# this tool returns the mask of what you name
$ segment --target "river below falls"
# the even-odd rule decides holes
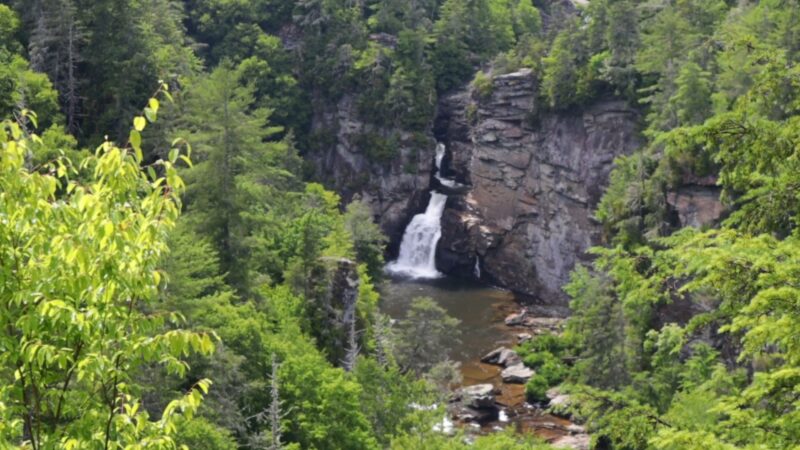
[[[384,283],[381,289],[381,310],[395,320],[402,319],[414,298],[424,296],[431,297],[452,316],[460,320],[461,344],[456,348],[450,349],[450,358],[460,363],[463,379],[463,386],[485,383],[491,383],[501,390],[496,400],[503,412],[500,417],[505,420],[483,424],[482,431],[487,432],[508,426],[515,426],[519,432],[535,434],[549,441],[565,435],[564,429],[571,425],[570,421],[548,414],[539,407],[525,403],[524,384],[503,384],[500,377],[501,367],[481,363],[480,358],[495,348],[502,346],[513,348],[516,342],[516,334],[523,331],[506,326],[504,320],[509,314],[519,311],[520,305],[511,292],[486,285],[473,280],[444,277],[430,280],[416,280],[393,278]]]

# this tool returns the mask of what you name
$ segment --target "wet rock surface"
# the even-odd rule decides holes
[[[450,408],[452,417],[462,422],[466,422],[482,424],[498,420],[500,411],[495,399],[495,395],[498,391],[494,385],[486,383],[487,384],[479,384],[465,387],[458,390]]]

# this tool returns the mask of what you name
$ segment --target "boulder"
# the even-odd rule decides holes
[[[516,335],[517,340],[519,344],[522,344],[532,339],[532,335],[528,333],[520,333]]]
[[[569,435],[560,437],[552,442],[552,446],[556,448],[572,449],[577,450],[590,450],[591,439],[588,434],[578,434],[576,435]]]
[[[461,401],[465,406],[475,408],[495,408],[495,389],[493,385],[489,384],[480,384],[476,385],[465,387],[460,390]]]
[[[549,389],[546,394],[549,400],[550,412],[556,415],[563,416],[567,416],[571,415],[567,411],[571,403],[571,398],[569,395],[561,393],[557,387]]]
[[[514,326],[523,325],[527,316],[527,311],[528,310],[524,309],[517,313],[513,313],[506,317],[505,322],[506,326]]]
[[[502,371],[501,375],[503,382],[508,383],[524,384],[536,373],[532,370],[521,363],[518,364],[510,366]]]
[[[566,431],[567,431],[571,434],[575,435],[580,434],[586,434],[586,430],[583,426],[575,424],[571,424],[566,427]]]
[[[565,319],[560,318],[548,317],[539,317],[527,316],[523,319],[522,324],[527,327],[543,330],[548,330],[554,332],[558,332]]]
[[[485,363],[498,365],[506,367],[518,364],[522,361],[516,352],[505,347],[501,347],[494,350],[483,357],[481,361]]]
[[[482,424],[498,420],[499,416],[499,410],[495,408],[480,408],[464,407],[455,412],[455,418],[460,421],[465,422],[476,422]]]

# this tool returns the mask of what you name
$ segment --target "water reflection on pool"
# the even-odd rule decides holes
[[[513,333],[503,322],[504,317],[517,308],[514,296],[511,292],[493,287],[470,280],[446,277],[432,280],[415,280],[395,278],[383,285],[381,310],[394,319],[402,319],[414,298],[425,296],[432,298],[452,316],[460,320],[461,344],[458,348],[451,349],[450,358],[461,363],[465,370],[474,362],[504,341],[509,345],[513,345]],[[480,377],[480,371],[473,375]]]

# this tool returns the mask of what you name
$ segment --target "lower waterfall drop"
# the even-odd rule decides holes
[[[401,244],[398,259],[387,266],[387,270],[392,273],[410,276],[414,278],[439,278],[442,274],[436,270],[435,255],[436,247],[441,236],[441,219],[447,199],[446,195],[431,191],[431,199],[424,213],[416,215],[406,229]]]
[[[386,270],[391,273],[416,278],[438,278],[443,275],[436,269],[435,257],[437,245],[441,237],[441,220],[447,200],[447,195],[431,190],[431,197],[425,212],[414,216],[403,235],[397,260],[390,263],[386,266]],[[443,185],[447,186],[455,182],[441,178],[441,166],[445,151],[444,144],[437,144],[435,161],[436,171],[435,176]]]

